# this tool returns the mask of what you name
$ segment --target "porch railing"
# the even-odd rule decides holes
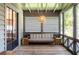
[[[79,54],[79,40],[76,40],[76,53]]]
[[[73,50],[75,47],[73,46],[74,42],[73,44],[74,39],[73,41],[74,38],[64,35],[60,35],[60,36],[62,39],[63,46],[73,54],[74,54]],[[79,54],[79,40],[77,38],[76,40],[76,49],[75,53],[78,54]]]

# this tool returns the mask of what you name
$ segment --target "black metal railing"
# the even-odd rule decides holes
[[[79,40],[77,38],[76,43],[76,53],[79,54]]]
[[[74,45],[74,38],[68,36],[60,34],[61,39],[62,38],[62,43],[63,45],[66,49],[69,50],[71,53],[75,55],[75,54],[79,54],[79,40],[78,39],[75,39],[76,40],[76,51],[75,51],[75,54],[74,53],[73,49],[75,49],[75,47],[73,46]]]

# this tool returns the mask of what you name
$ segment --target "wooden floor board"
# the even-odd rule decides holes
[[[63,46],[59,45],[30,45],[26,46],[20,46],[16,47],[13,51],[7,51],[3,54],[8,55],[71,55],[71,53],[66,50]]]
[[[71,55],[71,53],[69,52],[63,47],[59,45],[32,45],[28,46],[24,46],[18,47],[15,49],[13,50],[15,51],[17,55]]]

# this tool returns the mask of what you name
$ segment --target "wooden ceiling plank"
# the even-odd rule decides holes
[[[31,3],[28,3],[28,7],[27,7],[30,13],[31,13],[30,4]]]
[[[47,13],[47,4],[46,2],[45,12]]]
[[[70,4],[66,3],[53,3],[55,4],[51,3],[53,4],[45,3],[39,3],[41,4],[37,3],[35,6],[34,8],[34,6],[32,7],[31,3],[25,3],[21,5],[23,6],[23,8],[22,6],[23,10],[28,10],[31,14],[32,10],[37,10],[38,14],[40,10],[45,10],[46,13],[48,10],[52,10],[53,12],[53,13],[57,10],[62,10],[67,9],[72,5],[69,3]],[[49,7],[50,7],[50,8],[49,9]]]
[[[36,5],[38,6],[37,11],[39,14],[39,3]]]
[[[41,3],[41,7],[43,11],[43,3]]]
[[[62,10],[66,10],[70,8],[71,6],[71,4],[67,4],[66,6],[67,7]]]
[[[57,7],[57,2],[54,7],[53,13],[54,13]]]

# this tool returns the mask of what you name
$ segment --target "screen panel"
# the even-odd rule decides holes
[[[77,19],[76,23],[77,27],[76,31],[77,35],[76,38],[79,39],[79,3],[77,6]]]
[[[65,12],[64,15],[64,34],[68,36],[73,37],[73,8],[71,8]]]

